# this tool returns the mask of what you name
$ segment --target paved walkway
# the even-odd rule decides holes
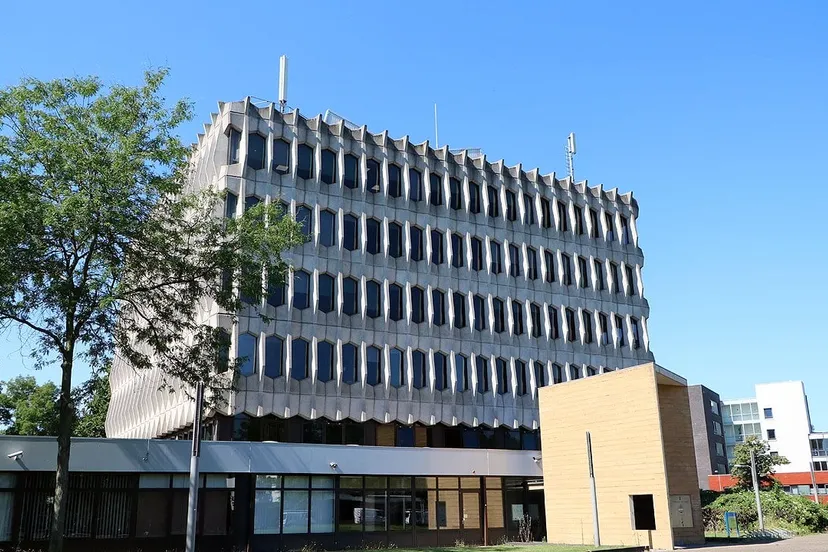
[[[777,541],[769,543],[743,544],[715,544],[698,548],[702,550],[708,550],[720,552],[828,552],[828,534],[820,534]]]

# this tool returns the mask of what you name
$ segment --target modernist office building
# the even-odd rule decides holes
[[[248,100],[219,105],[194,151],[194,185],[227,191],[224,215],[232,218],[258,202],[278,202],[303,224],[308,243],[286,254],[292,266],[285,286],[270,286],[261,306],[270,322],[264,322],[251,308],[240,313],[237,325],[208,307],[203,316],[231,334],[231,356],[244,358],[238,388],[224,409],[209,412],[206,433],[210,460],[205,462],[203,538],[213,538],[216,550],[228,543],[256,550],[290,546],[311,539],[332,548],[357,547],[367,542],[425,545],[498,541],[503,536],[516,537],[520,522],[528,515],[536,539],[544,531],[538,388],[653,361],[647,334],[648,305],[643,295],[636,201],[624,194],[489,160],[478,152],[412,143],[331,118],[305,118],[296,110],[283,114],[272,105],[258,106]],[[182,393],[159,392],[160,374],[134,372],[130,366],[116,362],[111,373],[112,398],[107,423],[108,436],[141,440],[107,441],[101,458],[85,443],[73,470],[95,472],[74,482],[94,507],[107,515],[72,522],[76,537],[138,539],[142,549],[161,548],[180,538],[186,503],[181,490],[187,447],[148,439],[186,436],[194,408]],[[47,485],[13,464],[14,477],[4,479],[10,515],[6,537],[17,543],[38,542],[48,521]],[[276,441],[280,443],[224,443],[220,441]],[[32,471],[34,464],[28,451],[22,460]],[[35,500],[23,488],[40,488]],[[30,446],[8,442],[6,448]]]

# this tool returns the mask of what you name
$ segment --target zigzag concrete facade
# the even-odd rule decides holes
[[[242,312],[234,328],[209,308],[204,318],[231,331],[233,356],[241,356],[245,347],[255,352],[223,414],[316,419],[435,424],[538,429],[538,387],[653,361],[647,331],[648,309],[641,272],[644,262],[637,231],[638,206],[633,196],[515,166],[489,161],[478,152],[410,143],[408,136],[396,139],[339,120],[328,125],[321,115],[307,119],[296,110],[283,114],[274,105],[258,106],[248,100],[221,104],[195,146],[193,186],[229,191],[226,215],[233,216],[255,201],[282,202],[291,214],[306,222],[310,241],[285,255],[293,266],[286,290],[276,290],[261,307],[272,320],[267,324],[252,312]],[[111,374],[112,398],[107,424],[108,436],[149,438],[169,434],[189,425],[193,407],[183,394],[158,391],[159,373],[139,373],[116,361]]]

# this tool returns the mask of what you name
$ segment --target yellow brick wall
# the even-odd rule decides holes
[[[668,490],[670,495],[690,495],[693,526],[689,527],[674,527],[673,532],[675,544],[700,544],[704,542],[704,536],[698,479],[693,441],[693,433],[690,412],[688,390],[685,386],[665,385],[658,385],[659,404],[662,428]]]
[[[651,364],[550,386],[540,389],[540,418],[547,529],[547,541],[554,543],[593,544],[593,525],[585,435],[588,430],[592,436],[601,538],[602,544],[623,545],[652,545],[657,548],[672,548],[672,543],[655,371]],[[645,531],[634,531],[631,518],[630,494],[653,494],[657,529],[650,535]],[[688,442],[692,455],[692,437]]]

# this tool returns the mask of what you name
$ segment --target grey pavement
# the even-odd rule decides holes
[[[828,552],[828,533],[818,534],[771,542],[761,543],[743,544],[717,543],[695,548],[697,550],[708,550],[720,552]]]

